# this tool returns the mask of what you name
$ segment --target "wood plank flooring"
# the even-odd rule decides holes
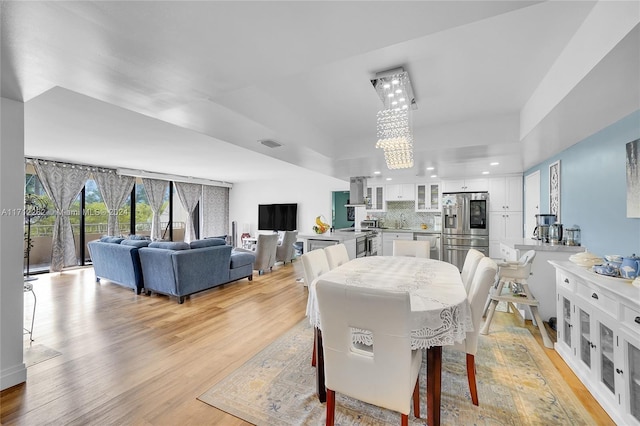
[[[204,425],[247,425],[242,421],[195,399],[305,317],[307,289],[295,280],[303,275],[301,262],[297,260],[291,264],[275,266],[273,271],[259,276],[256,271],[252,283],[246,279],[191,296],[180,306],[175,299],[160,295],[144,296],[109,282],[95,283],[92,267],[39,276],[33,283],[38,298],[33,345],[43,345],[61,352],[59,356],[29,367],[27,383],[3,391],[0,395],[0,422],[4,425]],[[553,350],[545,350],[553,364],[559,369],[594,420],[594,424],[614,424]],[[493,324],[521,324],[521,319],[512,314],[496,313]],[[25,297],[25,316],[29,322],[32,307],[30,297]],[[542,344],[537,328],[525,324],[538,340]]]

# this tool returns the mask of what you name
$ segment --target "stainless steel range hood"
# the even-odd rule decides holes
[[[344,206],[348,207],[366,206],[367,186],[367,177],[363,176],[358,177],[350,177],[350,194],[349,203]]]

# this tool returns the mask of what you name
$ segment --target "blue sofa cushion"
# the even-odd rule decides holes
[[[205,237],[205,239],[222,239],[226,241],[227,237],[227,235],[222,235],[218,236],[213,236]]]
[[[226,241],[222,239],[218,238],[208,238],[206,239],[193,241],[189,244],[192,249],[207,247],[223,245],[227,244],[226,243]]]
[[[243,252],[237,252],[233,251],[231,255],[231,260],[230,264],[231,270],[242,266],[249,265],[255,263],[255,255],[251,253]]]
[[[148,245],[148,247],[153,248],[159,248],[173,250],[189,250],[190,248],[189,244],[185,242],[153,242]]]
[[[128,237],[129,240],[144,240],[149,241],[152,239],[148,236],[140,235],[133,234],[130,234]]]
[[[125,239],[119,244],[124,245],[131,246],[139,248],[143,247],[147,247],[152,242],[148,240],[134,239]]]
[[[102,236],[99,241],[104,242],[110,243],[119,244],[125,239],[121,237],[109,236]]]

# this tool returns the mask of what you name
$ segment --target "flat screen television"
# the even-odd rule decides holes
[[[258,230],[289,231],[297,230],[297,204],[293,203],[287,204],[260,204],[258,207]]]

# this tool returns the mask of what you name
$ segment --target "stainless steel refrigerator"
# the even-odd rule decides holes
[[[468,250],[473,248],[482,252],[485,256],[489,256],[489,192],[460,192],[458,193],[443,193],[442,197],[443,214],[442,212],[443,228],[442,255],[444,261],[454,264],[461,270]]]

